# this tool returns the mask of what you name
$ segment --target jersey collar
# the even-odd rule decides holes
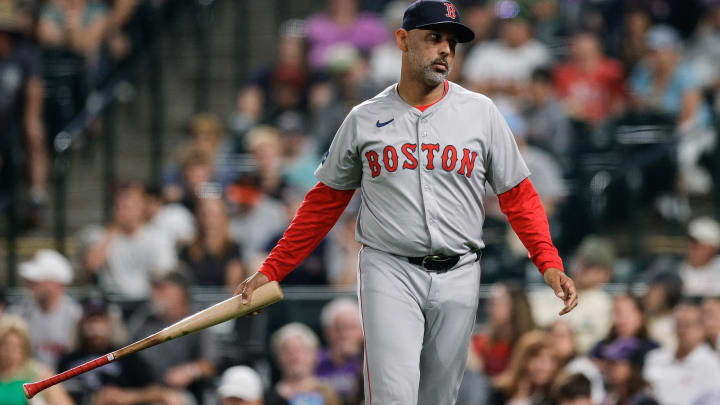
[[[426,116],[430,115],[442,105],[449,97],[452,90],[452,85],[449,81],[445,80],[444,83],[445,87],[445,91],[442,97],[438,100],[430,104],[425,106],[421,106],[422,111],[415,106],[409,104],[399,95],[397,87],[398,85],[397,83],[394,85],[391,92],[393,96],[393,98],[400,102],[404,106],[412,113],[417,116]]]

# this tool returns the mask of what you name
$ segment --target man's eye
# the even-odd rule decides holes
[[[431,40],[435,42],[439,41],[440,39],[440,35],[436,34],[431,34]]]

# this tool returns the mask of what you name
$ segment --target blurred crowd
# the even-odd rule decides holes
[[[173,9],[165,0],[151,1],[137,0],[0,0],[0,176],[0,207],[8,205],[13,181],[20,179],[21,195],[17,209],[23,228],[41,225],[50,194],[51,166],[55,139],[89,104],[91,92],[107,84],[116,72],[125,70],[151,42],[161,16]],[[99,135],[101,123],[98,119],[87,129],[92,140]]]
[[[697,405],[720,404],[720,224],[695,201],[711,200],[719,181],[717,136],[720,97],[720,2],[709,0],[481,0],[456,2],[464,22],[476,32],[476,41],[459,48],[450,79],[493,98],[510,125],[550,219],[553,234],[580,292],[580,306],[567,316],[558,319],[559,303],[547,290],[528,290],[526,282],[539,280],[535,270],[528,271],[527,253],[510,230],[489,194],[482,282],[493,284],[473,337],[458,404],[539,404]],[[237,94],[235,112],[225,117],[206,111],[189,118],[186,142],[178,146],[160,184],[120,181],[114,186],[112,216],[107,223],[90,225],[77,232],[78,255],[68,258],[52,250],[41,250],[19,267],[27,291],[0,314],[0,405],[25,403],[19,385],[77,365],[158,330],[194,312],[191,290],[197,287],[233,288],[256,269],[279,239],[315,180],[313,172],[349,109],[400,79],[400,56],[393,34],[409,1],[326,0],[314,15],[281,23],[272,62],[252,75]],[[42,399],[53,404],[351,404],[362,404],[363,342],[356,302],[345,298],[330,302],[315,318],[322,330],[295,321],[273,332],[266,357],[276,364],[272,370],[224,361],[216,332],[202,331],[123,359],[43,392]],[[88,92],[135,52],[148,35],[135,25],[143,7],[161,7],[164,1],[122,0],[0,0],[0,187],[7,183],[9,162],[22,155],[28,206],[42,208],[48,200],[49,157],[54,136],[83,108]],[[354,239],[356,200],[317,249],[282,283],[353,288],[360,246]],[[606,230],[597,224],[628,224],[632,216],[644,214],[684,230],[685,250],[647,258],[638,274],[629,275],[617,241],[592,234]],[[71,284],[89,287],[80,301],[71,297],[65,288]],[[605,287],[610,282],[629,283],[627,292],[611,295]],[[123,296],[121,308],[106,299],[112,294]]]
[[[717,291],[719,267],[708,267],[720,260],[720,225],[709,218],[699,218],[689,226],[687,252],[675,271],[654,270],[643,288],[629,288],[611,294],[606,287],[617,261],[612,241],[595,235],[583,240],[568,269],[577,284],[581,304],[567,316],[557,316],[562,306],[549,288],[534,289],[511,280],[492,284],[487,298],[483,299],[476,327],[469,344],[466,370],[459,394],[457,405],[679,405],[711,405],[720,402],[720,295]],[[152,403],[168,405],[218,404],[225,405],[298,404],[363,405],[363,328],[357,301],[349,296],[329,300],[306,324],[295,319],[271,331],[266,351],[252,361],[238,361],[222,355],[221,332],[212,327],[133,354],[44,391],[40,397],[49,404],[130,405]],[[20,266],[20,273],[28,289],[8,307],[0,298],[0,404],[25,404],[20,384],[49,376],[56,370],[66,370],[92,360],[153,333],[193,313],[192,287],[196,282],[189,271],[176,270],[151,276],[146,298],[127,308],[106,300],[98,290],[89,290],[80,301],[70,296],[65,288],[72,283],[74,271],[69,260],[53,250],[42,250]]]

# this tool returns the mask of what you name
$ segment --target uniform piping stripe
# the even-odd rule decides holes
[[[358,288],[359,292],[360,303],[361,319],[363,329],[363,333],[365,336],[365,329],[363,308],[362,289],[362,272],[360,264],[360,259],[364,246],[363,246],[360,251],[358,255],[358,273],[360,277],[359,284]],[[366,340],[364,337],[363,341],[365,364],[367,379],[369,399],[368,405],[372,405],[372,392],[369,365],[366,342]]]

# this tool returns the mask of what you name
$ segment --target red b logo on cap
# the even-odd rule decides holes
[[[446,2],[444,3],[447,9],[447,13],[446,16],[452,18],[452,19],[456,19],[457,17],[457,12],[455,7],[452,3],[448,2]]]

